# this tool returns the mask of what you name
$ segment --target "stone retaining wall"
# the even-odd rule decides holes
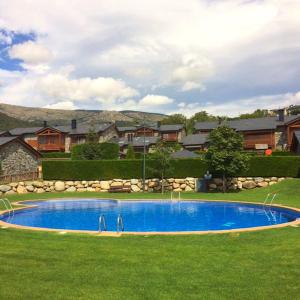
[[[266,187],[277,183],[287,178],[283,177],[269,177],[265,178],[261,177],[238,177],[236,178],[229,178],[227,181],[227,188],[230,190],[236,190],[251,189],[255,188]],[[212,191],[219,190],[220,192],[223,188],[223,183],[222,179],[218,178],[214,178],[216,179],[212,179],[211,183],[209,185],[209,190]]]
[[[142,180],[138,179],[125,180],[119,179],[115,179],[107,181],[30,181],[6,184],[7,185],[0,185],[0,195],[7,195],[20,194],[33,193],[58,192],[107,192],[112,187],[117,186],[130,187],[132,192],[141,192],[143,189],[143,184]],[[176,179],[172,178],[164,180],[165,191],[194,191],[196,179],[191,177],[188,177],[183,179]],[[145,183],[145,190],[149,192],[157,192],[161,191],[161,181],[158,179],[147,179]]]
[[[125,180],[119,179],[114,179],[107,181],[33,181],[19,182],[2,185],[0,185],[0,196],[18,194],[34,193],[57,192],[107,192],[111,186],[119,186],[130,187],[132,192],[141,192],[143,189],[143,185],[142,180],[138,179]],[[269,177],[271,178],[254,177],[240,177],[236,178],[228,179],[227,184],[229,190],[250,189],[272,185],[285,179],[286,178]],[[168,191],[182,192],[187,191],[195,191],[197,178],[187,177],[188,178],[181,179],[169,178],[164,181],[165,190]],[[161,181],[158,179],[147,179],[145,183],[145,190],[149,192],[157,192],[161,191]],[[216,178],[209,183],[209,191],[222,190],[222,179]]]

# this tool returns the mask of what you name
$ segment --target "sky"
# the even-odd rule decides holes
[[[165,0],[71,0],[0,0],[0,102],[26,106],[68,109],[117,110],[137,110],[169,114],[180,113],[190,116],[198,111],[205,110],[212,114],[234,116],[260,109],[273,109],[300,103],[300,0],[187,0],[183,1]]]

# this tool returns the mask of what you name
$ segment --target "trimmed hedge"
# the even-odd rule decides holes
[[[104,180],[116,178],[128,179],[133,178],[141,178],[142,174],[143,160],[133,159],[135,160],[116,160],[88,161],[79,160],[81,161],[42,161],[43,173],[43,179],[48,180]],[[204,161],[197,159],[182,159],[173,161],[172,177],[180,178],[191,177],[202,177],[206,171],[206,165]],[[146,169],[146,178],[152,178],[153,176],[150,170]],[[154,160],[147,160],[146,166],[152,168]]]
[[[47,153],[42,153],[42,157],[45,158],[71,158],[71,153],[59,152],[49,152]]]
[[[128,179],[133,178],[142,178],[142,160],[134,160],[114,160],[92,161],[43,161],[43,177],[47,180],[98,180],[100,179],[104,180],[116,178]],[[280,177],[300,177],[300,157],[250,157],[250,167],[247,171],[240,174],[236,174],[236,176],[267,177],[275,176]],[[201,178],[207,170],[207,166],[204,160],[196,158],[194,159],[175,159],[172,163],[172,173],[169,177],[179,178],[192,177],[197,177]],[[153,177],[150,171],[146,167],[146,177],[149,178]],[[146,165],[151,168],[152,160],[147,160]],[[216,173],[214,177],[218,176]]]

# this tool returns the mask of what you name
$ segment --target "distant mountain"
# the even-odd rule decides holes
[[[25,121],[12,117],[9,116],[1,112],[0,113],[0,131],[3,131],[18,127],[30,127],[39,126],[43,123],[39,122],[31,122]]]
[[[146,113],[138,111],[114,111],[92,110],[64,110],[56,109],[36,108],[19,106],[0,103],[0,113],[5,116],[2,122],[2,115],[1,118],[1,124],[3,123],[6,130],[14,127],[23,127],[30,126],[41,125],[43,121],[47,121],[49,125],[65,125],[70,123],[70,120],[75,119],[80,123],[88,124],[93,123],[109,122],[122,121],[131,123],[140,122],[145,119],[148,122],[155,122],[160,121],[166,116],[161,114],[151,113]],[[14,121],[9,122],[9,119],[14,119]]]

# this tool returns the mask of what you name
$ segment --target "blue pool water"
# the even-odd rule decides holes
[[[4,221],[18,225],[47,228],[77,230],[87,230],[98,231],[99,217],[101,214],[105,217],[108,231],[116,231],[116,226],[118,215],[122,215],[124,226],[124,231],[131,232],[155,232],[194,231],[217,230],[224,230],[271,225],[290,222],[300,217],[300,213],[290,210],[276,207],[266,208],[260,205],[224,202],[186,201],[126,201],[104,200],[54,200],[34,202],[27,202],[28,205],[37,205],[36,207],[18,211],[12,216],[4,215],[0,217]]]

